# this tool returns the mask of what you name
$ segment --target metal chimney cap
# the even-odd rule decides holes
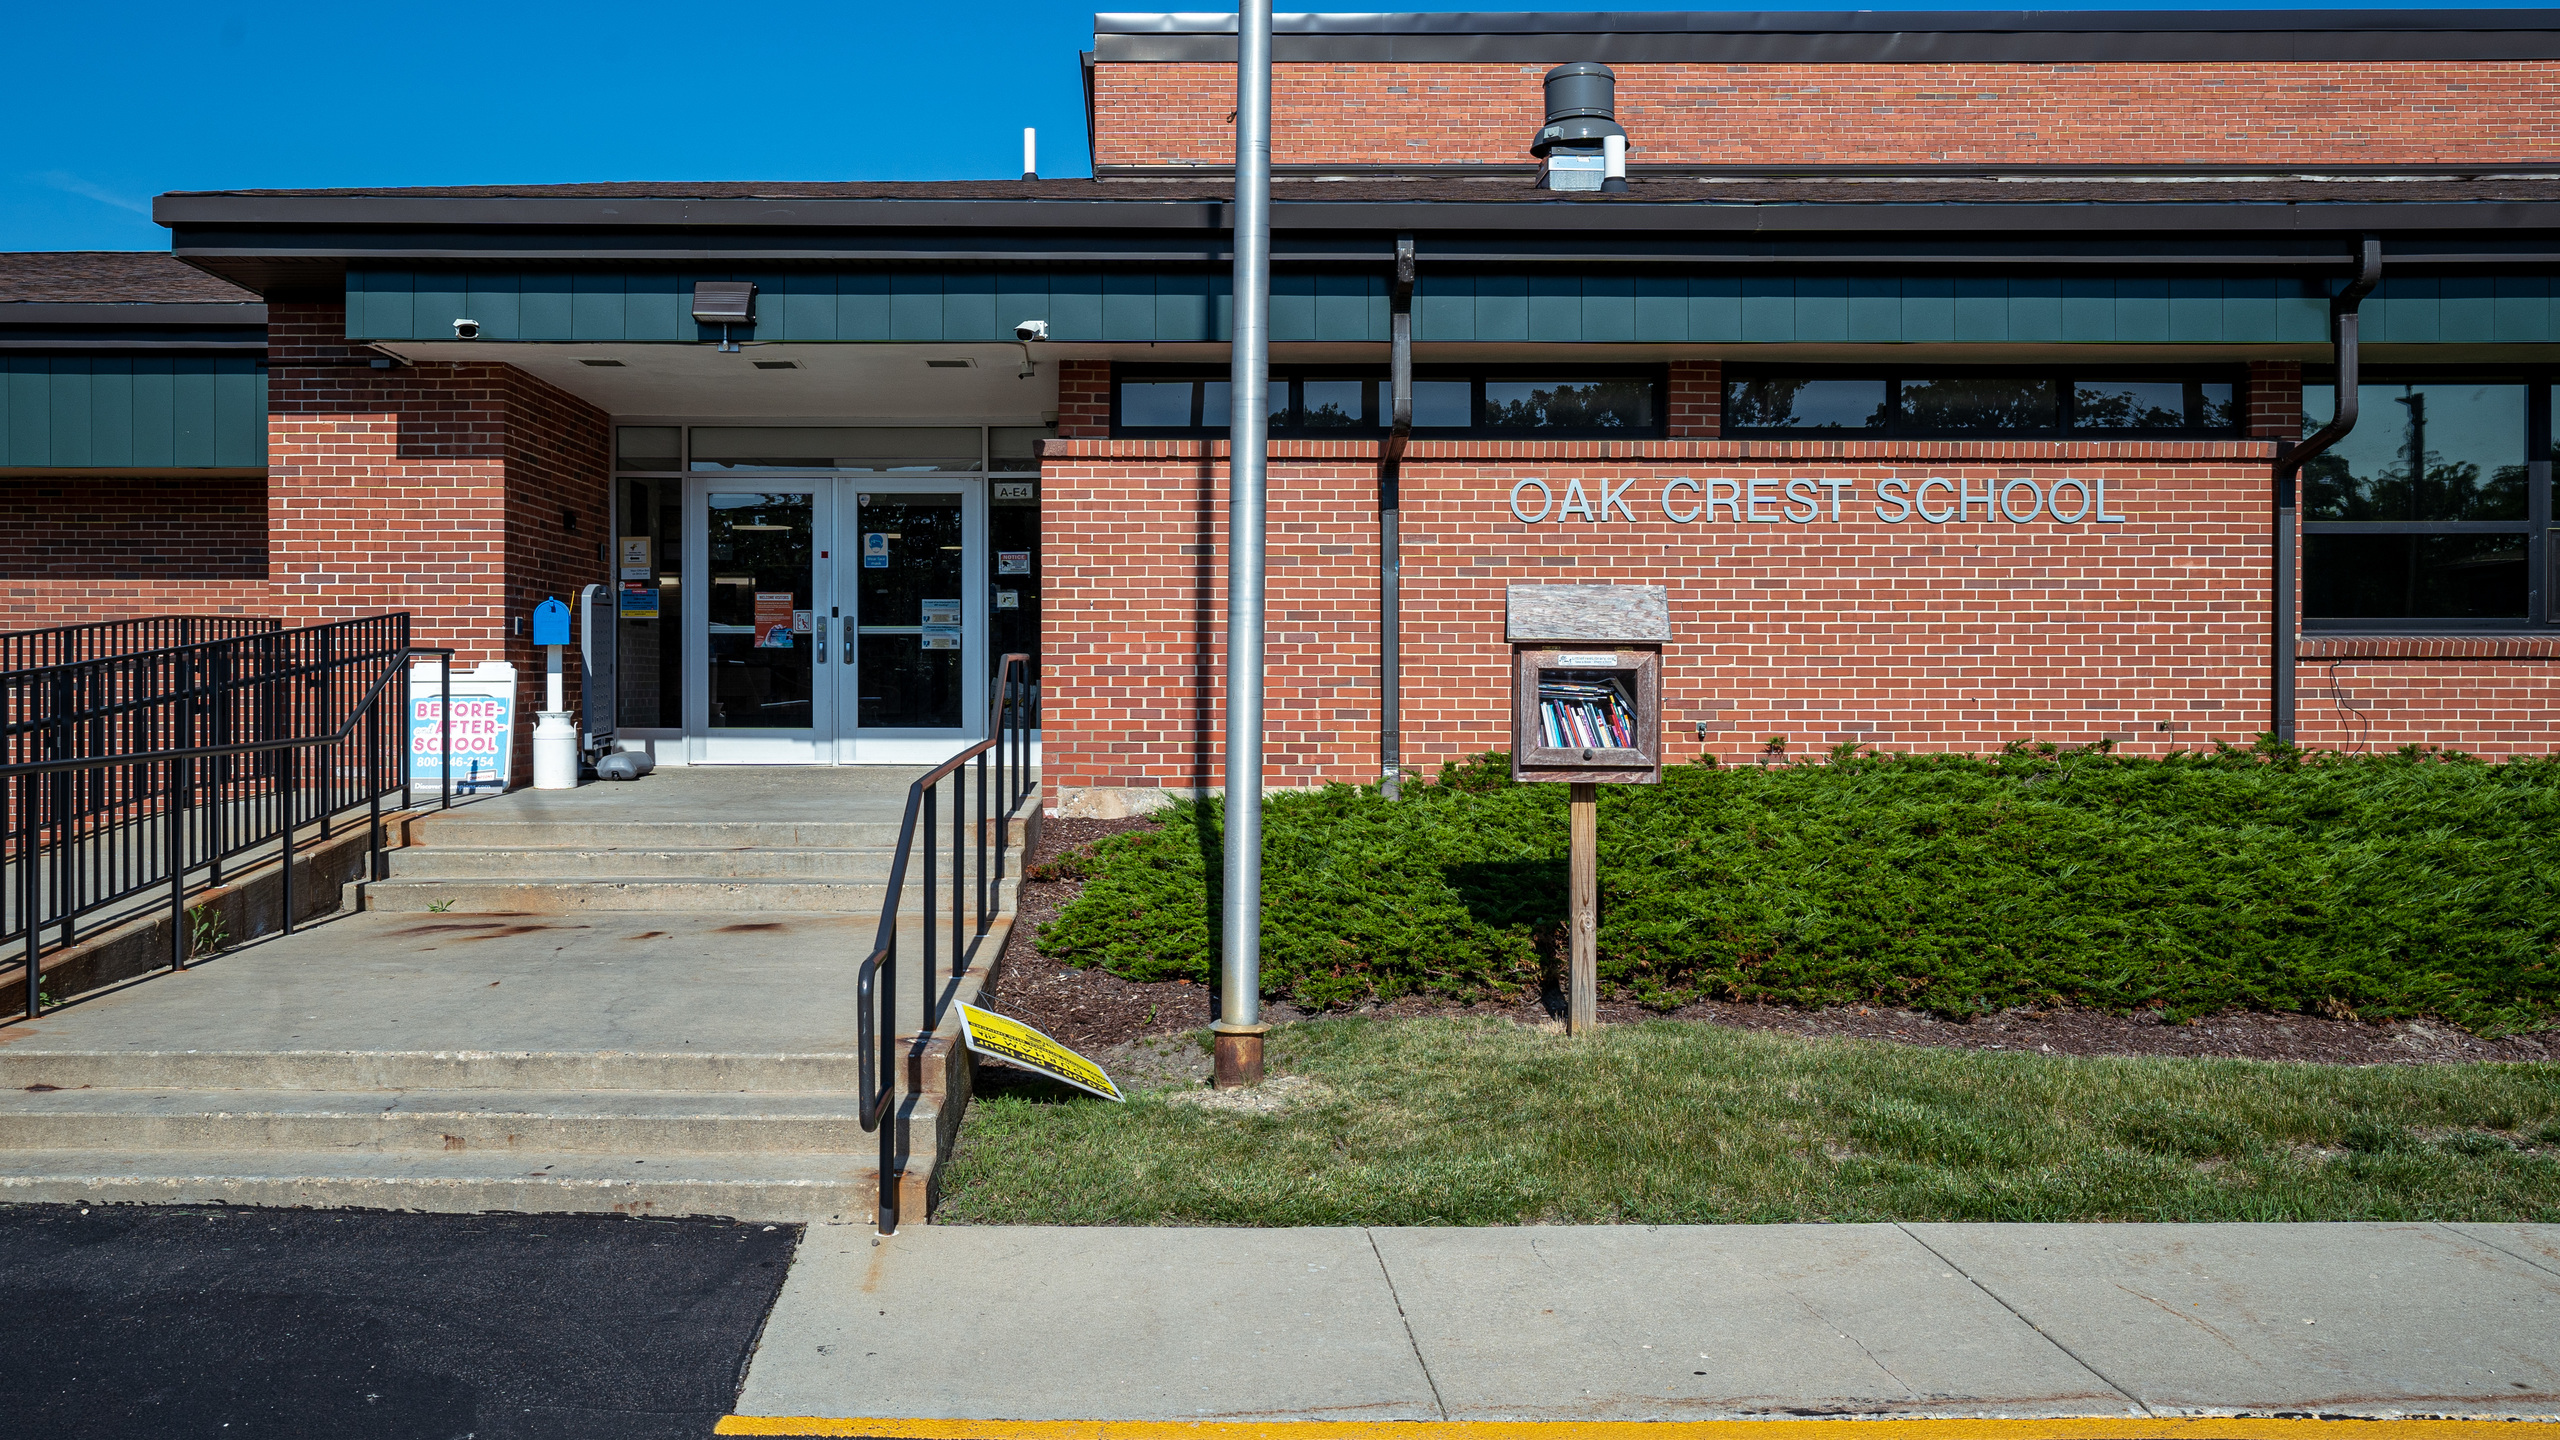
[[[701,281],[694,288],[692,314],[697,323],[707,325],[752,326],[754,322],[754,301],[757,288],[753,282],[718,281]]]

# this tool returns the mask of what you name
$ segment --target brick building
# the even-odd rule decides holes
[[[1506,743],[1505,585],[1558,580],[1665,584],[1673,599],[1662,717],[1672,757],[1833,747],[1987,750],[2021,738],[2157,752],[2284,731],[2315,747],[2549,754],[2560,686],[2550,465],[2560,329],[2560,11],[1281,16],[1276,49],[1269,770],[1275,785],[1375,780],[1392,712],[1409,772]],[[0,552],[16,621],[224,605],[302,621],[401,607],[428,643],[531,662],[516,623],[536,599],[596,585],[619,606],[619,731],[669,763],[908,763],[979,734],[995,655],[1037,655],[1051,803],[1101,814],[1218,782],[1232,16],[1101,15],[1084,68],[1095,177],[1071,180],[556,185],[170,194],[157,203],[177,258],[96,258],[159,278],[117,302],[75,274],[26,281],[0,302],[13,533]],[[52,315],[107,304],[232,307],[266,329],[256,375],[265,442],[257,455],[146,448],[140,368],[118,422],[92,370],[140,347],[148,318]],[[1626,182],[1532,154],[1556,65],[1609,66]],[[2336,408],[2339,313],[2355,313],[2358,423],[2302,472],[2298,512],[2277,511],[2279,459]],[[1391,323],[1411,314],[1413,428],[1388,483]],[[1385,683],[1382,595],[1399,599],[1397,684]]]

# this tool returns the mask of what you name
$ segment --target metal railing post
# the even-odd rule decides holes
[[[33,1020],[40,1015],[40,971],[41,931],[38,912],[40,852],[37,841],[35,806],[40,775],[31,773],[22,776],[16,788],[19,813],[19,894],[24,941],[25,1018]]]
[[[185,969],[188,960],[185,927],[185,866],[182,828],[184,800],[180,791],[192,763],[181,758],[168,761],[170,792],[164,811],[164,821],[168,834],[168,867],[170,874],[170,920],[173,969]]]
[[[936,845],[933,838],[938,818],[938,782],[924,788],[920,833],[923,864],[921,919],[923,950],[920,974],[920,1020],[922,1030],[930,1032],[940,1019],[935,1012],[936,982],[939,972],[936,955],[934,921],[936,907],[935,894]],[[914,845],[917,837],[910,836],[905,843]],[[894,1010],[890,1024],[894,1029]]]

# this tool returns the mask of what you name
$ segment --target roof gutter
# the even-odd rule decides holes
[[[2297,571],[2299,475],[2306,464],[2329,450],[2352,431],[2358,419],[2360,304],[2381,281],[2383,265],[2380,237],[2366,234],[2360,242],[2355,277],[2330,301],[2329,312],[2335,372],[2333,418],[2308,438],[2290,447],[2277,462],[2274,478],[2274,569],[2272,595],[2271,729],[2278,740],[2290,745],[2296,734],[2296,646],[2299,628]]]
[[[1410,233],[1396,236],[1390,291],[1390,428],[1381,446],[1379,472],[1380,543],[1381,727],[1381,791],[1389,800],[1400,798],[1400,467],[1412,430],[1412,302],[1416,281],[1415,239]]]

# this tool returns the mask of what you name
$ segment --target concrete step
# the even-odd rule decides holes
[[[783,879],[584,878],[533,873],[510,879],[391,879],[360,884],[362,909],[406,913],[440,910],[461,914],[568,914],[588,912],[787,912],[878,915],[886,899],[884,884]],[[923,886],[913,875],[901,895],[901,913],[922,915],[924,902]],[[1007,877],[994,902],[997,914],[1013,910],[1019,877]],[[948,915],[951,893],[947,884],[937,887],[935,915]],[[974,897],[974,882],[965,894]]]
[[[516,879],[530,874],[559,879],[757,879],[884,883],[896,854],[892,848],[794,849],[763,847],[638,849],[634,848],[538,848],[442,845],[403,848],[389,853],[389,870],[394,879]],[[973,847],[967,858],[973,869],[978,861]],[[947,853],[937,857],[947,867]]]
[[[0,1203],[171,1204],[380,1209],[449,1213],[601,1213],[717,1216],[768,1223],[870,1220],[875,1200],[871,1154],[679,1155],[627,1158],[590,1154],[508,1151],[390,1154],[368,1151],[183,1151],[128,1153],[91,1150],[0,1150]]]
[[[0,1166],[11,1151],[359,1151],[388,1154],[494,1151],[636,1156],[851,1153],[877,1141],[859,1125],[857,1096],[845,1093],[714,1093],[655,1091],[391,1091],[90,1089],[0,1093]],[[914,1102],[918,1121],[929,1120],[937,1107],[930,1096]]]
[[[896,844],[901,827],[900,819],[829,821],[791,820],[737,820],[683,821],[615,819],[609,812],[581,819],[476,817],[465,811],[431,813],[409,825],[409,844],[427,846],[449,845],[530,849],[727,849],[732,848],[833,849],[887,848]],[[1022,844],[1030,819],[1019,813],[1003,826],[1011,844]],[[948,791],[938,827],[947,846],[949,833]]]
[[[847,1016],[845,1049],[819,1053],[486,1052],[482,1051],[284,1050],[33,1049],[0,1045],[0,1095],[90,1091],[239,1091],[396,1092],[409,1091],[754,1093],[761,1096],[851,1094],[859,1089],[859,1060],[853,1052],[853,1020]]]

